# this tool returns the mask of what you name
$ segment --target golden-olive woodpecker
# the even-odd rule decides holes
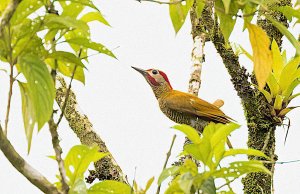
[[[218,107],[191,94],[178,91],[173,89],[168,79],[167,75],[163,72],[156,69],[151,69],[145,70],[135,67],[131,67],[142,74],[151,87],[158,101],[161,110],[168,118],[177,123],[182,124],[186,124],[192,126],[200,132],[202,132],[203,128],[210,122],[221,123],[225,124],[230,122],[231,118],[224,114]],[[227,138],[227,143],[229,148],[233,148],[230,142]]]

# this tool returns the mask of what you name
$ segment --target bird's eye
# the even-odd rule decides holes
[[[152,70],[152,74],[155,74],[153,75],[158,74],[158,71],[156,70]]]

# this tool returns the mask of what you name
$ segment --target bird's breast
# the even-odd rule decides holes
[[[158,100],[161,111],[171,120],[175,122],[180,124],[184,124],[189,125],[193,127],[199,131],[202,132],[204,127],[208,124],[208,122],[194,115],[188,114],[171,109],[167,107],[163,100]]]

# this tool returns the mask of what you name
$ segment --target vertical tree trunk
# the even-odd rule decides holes
[[[202,13],[202,17],[198,19],[195,13],[195,6],[191,10],[192,32],[193,35],[203,33],[203,28],[209,36],[208,37],[213,43],[217,51],[220,55],[226,68],[231,77],[231,80],[236,91],[241,100],[245,113],[248,129],[248,147],[260,150],[276,161],[277,157],[275,154],[275,129],[278,124],[271,116],[266,99],[259,91],[251,85],[256,82],[255,77],[248,74],[246,69],[239,64],[239,58],[234,53],[231,47],[225,47],[225,43],[224,38],[220,30],[216,17],[213,13],[212,9],[214,2],[212,1],[207,1],[207,5]],[[263,173],[249,173],[242,181],[244,185],[244,193],[250,194],[263,193],[271,193],[272,187],[272,177]],[[257,23],[268,33],[271,40],[275,39],[280,47],[281,43],[282,34],[269,22],[260,18]],[[268,13],[264,12],[264,14],[268,14],[287,26],[286,18],[281,14],[277,12],[271,12],[270,9]],[[290,5],[291,1],[286,0],[284,1],[280,1],[276,4],[268,4],[269,7],[276,6]],[[270,164],[264,165],[272,172],[274,172],[274,165]],[[250,156],[249,159],[260,159]],[[263,13],[261,9],[259,15]],[[249,80],[251,78],[252,84]]]
[[[275,153],[275,133],[276,125],[267,118],[271,114],[264,115],[265,119],[263,120],[256,116],[255,109],[248,112],[251,113],[247,116],[248,136],[248,147],[256,149],[261,150],[275,161],[278,159]],[[250,173],[243,179],[244,189],[244,193],[250,194],[261,193],[271,193],[273,189],[273,179],[274,178],[262,173]],[[265,17],[259,17],[263,14],[269,15],[287,27],[288,25],[287,20],[281,13],[269,10],[267,11],[263,10],[259,10],[258,25],[264,29],[267,33],[271,41],[274,39],[281,48],[283,34],[281,34],[275,26],[273,26],[271,22],[265,19]],[[269,4],[268,7],[271,8],[276,6],[280,6],[291,5],[291,0],[283,0],[276,3]],[[265,165],[274,175],[275,164],[265,164]],[[260,104],[260,100],[257,103],[258,107]],[[253,159],[253,157],[249,157],[249,159]]]

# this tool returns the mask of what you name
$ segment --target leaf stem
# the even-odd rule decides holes
[[[163,170],[166,169],[167,164],[169,159],[170,158],[172,149],[176,138],[176,135],[174,135],[172,139],[172,141],[169,149],[166,155],[166,159],[164,165],[163,166]],[[159,194],[160,192],[161,185],[159,185],[157,189],[157,190],[156,194]]]

